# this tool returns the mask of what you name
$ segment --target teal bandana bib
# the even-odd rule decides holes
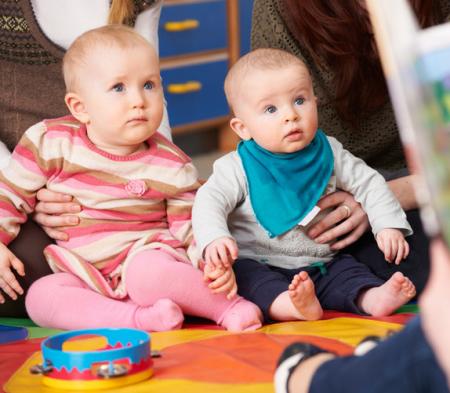
[[[278,236],[288,231],[300,223],[305,216],[314,208],[325,190],[334,168],[334,160],[332,150],[328,140],[322,130],[318,129],[315,137],[311,143],[301,151],[290,153],[272,153],[256,144],[253,140],[241,141],[237,149],[242,162],[247,179],[251,204],[259,224],[267,231],[270,237]]]

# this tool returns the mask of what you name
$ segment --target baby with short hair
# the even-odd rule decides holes
[[[400,272],[395,273],[386,283],[370,272],[368,268],[349,255],[335,255],[328,244],[318,244],[307,236],[308,228],[324,215],[316,205],[322,196],[338,189],[351,193],[367,213],[377,243],[388,261],[398,263],[408,255],[409,247],[404,237],[412,232],[401,207],[381,175],[344,149],[336,139],[327,136],[318,126],[317,105],[310,74],[304,63],[295,56],[282,50],[265,48],[253,51],[241,58],[230,70],[225,81],[226,96],[234,115],[230,122],[231,128],[242,139],[237,150],[215,161],[213,174],[198,191],[193,210],[194,235],[206,262],[205,275],[211,280],[210,287],[217,292],[238,293],[261,307],[266,320],[313,320],[321,318],[323,308],[381,316],[388,315],[415,296],[415,288],[411,281]],[[348,215],[350,207],[342,205],[342,209]]]
[[[198,261],[191,228],[191,211],[195,193],[200,184],[197,172],[189,157],[157,131],[163,112],[163,96],[158,59],[154,49],[145,39],[133,30],[120,25],[111,25],[89,31],[75,40],[64,57],[63,68],[67,90],[65,101],[72,116],[41,121],[26,132],[14,151],[10,165],[0,173],[0,287],[11,297],[21,289],[12,270],[24,275],[24,266],[7,248],[35,206],[37,191],[44,186],[51,190],[71,195],[82,207],[79,226],[65,228],[70,238],[45,248],[45,255],[54,273],[38,280],[30,287],[26,299],[27,313],[40,326],[64,329],[107,327],[129,327],[155,331],[181,328],[184,313],[209,318],[231,331],[251,330],[261,326],[259,310],[256,306],[240,297],[228,299],[225,294],[214,295],[205,284],[201,272],[193,267]]]

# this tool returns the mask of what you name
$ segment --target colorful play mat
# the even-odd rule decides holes
[[[403,307],[396,315],[377,319],[344,313],[326,312],[323,320],[311,322],[287,322],[267,325],[257,331],[239,334],[232,334],[204,321],[187,323],[182,329],[169,332],[151,333],[151,349],[159,351],[162,357],[154,358],[153,376],[149,379],[132,385],[105,391],[118,393],[161,392],[168,393],[172,392],[193,393],[203,392],[214,393],[254,393],[273,392],[272,378],[278,356],[286,345],[299,340],[316,344],[343,355],[352,353],[353,347],[368,335],[385,336],[400,329],[417,311],[415,304]],[[25,326],[28,331],[28,337],[0,345],[0,383],[5,392],[20,393],[59,392],[42,384],[42,376],[30,374],[29,369],[34,365],[42,363],[40,344],[44,337],[60,332],[36,327],[28,320],[6,319],[0,317],[0,325]],[[91,350],[102,347],[101,338],[95,337],[69,343],[68,350]]]

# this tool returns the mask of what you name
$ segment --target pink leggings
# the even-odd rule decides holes
[[[119,300],[106,297],[92,290],[79,278],[69,273],[55,273],[37,280],[29,289],[26,299],[26,309],[31,319],[40,326],[63,329],[75,329],[109,327],[130,327],[153,331],[161,331],[180,328],[184,319],[183,314],[194,315],[210,319],[232,331],[252,330],[261,326],[259,308],[239,296],[229,301],[224,294],[213,294],[204,281],[202,272],[185,263],[179,262],[167,253],[157,250],[148,250],[140,253],[129,263],[126,275],[126,285],[129,297],[124,300]]]

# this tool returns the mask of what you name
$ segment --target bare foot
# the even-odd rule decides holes
[[[299,315],[299,319],[306,320],[316,320],[321,318],[323,314],[322,308],[316,296],[315,291],[314,284],[306,271],[303,271],[296,275],[295,275],[288,289],[289,296],[293,304]]]
[[[393,274],[389,280],[379,287],[372,288],[361,294],[358,300],[358,304],[361,309],[371,315],[378,317],[390,315],[398,308],[406,303],[414,297],[416,293],[415,285],[399,271]]]

